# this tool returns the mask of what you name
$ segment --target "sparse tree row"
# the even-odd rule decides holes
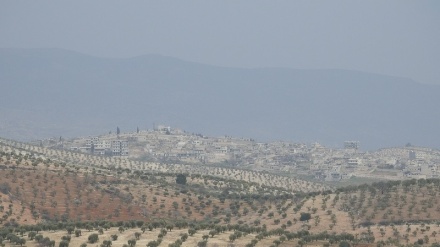
[[[159,172],[165,172],[177,174],[183,173],[207,175],[221,177],[229,179],[253,182],[271,187],[280,187],[285,188],[290,191],[320,191],[329,189],[329,187],[319,184],[292,178],[274,175],[273,174],[244,170],[216,167],[210,167],[198,165],[164,164],[135,161],[122,158],[110,157],[94,156],[82,153],[78,153],[62,150],[55,150],[13,141],[3,140],[4,143],[16,148],[42,154],[53,159],[64,160],[73,165],[95,166],[103,169],[112,166],[123,169],[138,170],[143,170]]]
[[[110,202],[119,199],[126,203],[147,203],[147,195],[143,194],[138,199],[130,190],[135,173],[126,172],[126,177],[130,180],[116,179],[93,167],[90,174],[88,167],[72,170],[64,164],[59,164],[38,158],[33,164],[31,169],[26,162],[20,166],[13,166],[13,172],[8,173],[6,177],[11,177],[11,186],[17,186],[14,181],[28,177],[32,181],[30,189],[16,187],[11,194],[28,203],[35,221],[44,220],[64,220],[74,217],[79,220],[91,220],[92,216],[83,214],[79,211],[83,206],[88,210],[101,206],[102,198],[110,195]],[[225,200],[233,199],[249,201],[258,200],[263,203],[268,200],[288,199],[292,196],[285,192],[280,196],[274,196],[268,189],[266,194],[258,195],[259,189],[257,184],[249,186],[234,180],[213,182],[213,186],[217,186],[219,193],[205,195],[207,191],[199,190],[197,186],[180,188],[170,195],[168,189],[155,195],[171,196],[171,198],[182,193],[188,195],[187,201],[182,202],[186,205],[184,219],[191,219],[193,213],[192,209],[195,196],[201,205],[195,208],[199,216],[225,215],[225,211],[219,207],[214,206],[211,214],[206,214],[204,209],[210,208],[213,202],[210,198],[214,198],[219,194],[218,202],[225,204]],[[136,208],[137,212],[142,211],[142,216],[159,217],[174,215],[179,212],[166,211],[157,209],[152,212],[146,212],[142,209]],[[149,187],[151,193],[161,187],[167,187],[166,178],[157,175],[139,178],[139,183],[143,180],[152,180],[163,184],[158,187]],[[115,220],[121,215],[121,208],[117,208],[108,214],[102,210],[99,215]],[[204,185],[210,184],[213,177],[195,175],[190,178],[194,180],[203,180]],[[240,216],[239,207],[230,207],[232,215]],[[183,209],[176,200],[171,203],[175,211]],[[249,207],[244,207],[243,214],[248,214],[250,207],[256,212],[256,205],[249,205]],[[258,192],[251,194],[242,194],[244,187]],[[168,198],[160,199],[160,207],[165,209]],[[150,197],[154,205],[158,201],[157,196]],[[140,217],[131,210],[130,215],[134,217]],[[100,191],[100,197],[94,196],[95,191]],[[54,200],[59,196],[64,196],[63,200]],[[60,206],[59,201],[65,201],[64,207]],[[52,210],[56,209],[55,214],[49,214]],[[17,160],[21,157],[22,153],[18,153]],[[72,195],[72,187],[77,194]],[[118,174],[123,175],[122,171],[118,169]],[[86,191],[87,198],[84,198],[84,191]],[[50,190],[51,185],[57,189]],[[58,183],[59,175],[63,176]],[[39,189],[43,184],[45,188]],[[42,177],[43,181],[37,182]],[[130,206],[127,210],[134,209]],[[92,186],[89,190],[86,186]],[[239,195],[234,191],[240,191]],[[225,217],[227,222],[229,217]],[[45,173],[40,174],[41,170]]]
[[[190,169],[181,165],[152,164],[120,159],[106,158],[44,148],[18,143],[12,145],[0,143],[0,205],[1,243],[5,245],[50,246],[167,246],[222,246],[226,245],[255,246],[304,246],[310,244],[326,246],[345,246],[363,244],[378,246],[435,246],[440,228],[440,207],[437,199],[440,189],[440,180],[432,179],[381,182],[370,185],[352,186],[335,190],[319,189],[302,189],[307,183],[297,183],[294,189],[290,179],[263,183],[259,180],[277,180],[279,176],[255,172],[213,167],[207,169],[197,166]]]
[[[115,246],[119,244],[123,246],[135,246],[140,243],[144,243],[144,246],[158,246],[167,241],[169,247],[178,246],[183,246],[186,242],[206,247],[211,242],[218,242],[218,236],[227,236],[227,243],[242,242],[248,247],[257,246],[261,243],[265,246],[278,246],[283,243],[303,245],[316,242],[325,242],[331,245],[345,242],[354,243],[368,243],[375,240],[367,236],[357,239],[354,235],[346,233],[338,234],[330,234],[326,232],[314,233],[305,230],[290,232],[280,228],[269,230],[264,227],[254,227],[246,225],[221,225],[202,222],[176,226],[170,223],[156,221],[147,224],[141,221],[117,222],[97,221],[99,222],[75,222],[43,224],[15,227],[5,227],[0,229],[1,245],[16,244],[22,245],[26,243],[42,246],[69,246],[73,241],[76,246],[85,246],[92,244],[101,243],[101,246]],[[119,240],[121,236],[129,236],[125,243]],[[59,236],[56,239],[47,236]]]

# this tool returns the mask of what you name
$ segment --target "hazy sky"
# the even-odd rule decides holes
[[[0,47],[36,48],[63,48],[97,56],[112,57],[128,57],[151,53],[156,53],[209,64],[245,67],[260,67],[323,68],[351,69],[412,78],[420,83],[440,84],[440,1],[435,0],[429,1],[352,1],[259,1],[255,0],[239,1],[190,1],[112,1],[108,0],[96,1],[37,1],[1,0],[0,5]]]

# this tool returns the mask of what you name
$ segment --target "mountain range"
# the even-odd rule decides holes
[[[192,132],[213,136],[223,135],[254,138],[261,141],[318,142],[334,147],[341,147],[346,139],[360,141],[362,149],[376,149],[381,147],[400,146],[410,143],[417,145],[440,148],[440,85],[420,84],[410,79],[349,70],[304,70],[285,68],[235,68],[207,65],[154,54],[128,58],[100,58],[62,49],[4,49],[0,50],[0,136],[22,140],[64,136],[95,135],[115,131],[117,126],[123,131],[135,131],[137,127],[141,129],[152,128],[154,123],[168,125]]]

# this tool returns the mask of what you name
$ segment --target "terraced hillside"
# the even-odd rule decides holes
[[[233,169],[227,168],[196,165],[168,164],[154,163],[135,161],[124,158],[116,157],[112,157],[94,156],[82,153],[72,152],[63,150],[51,149],[8,140],[1,140],[0,150],[7,151],[17,150],[39,154],[43,157],[56,160],[76,166],[95,167],[106,169],[130,169],[130,171],[142,171],[181,174],[180,173],[207,175],[241,181],[245,181],[271,187],[280,187],[293,192],[297,191],[308,192],[328,190],[328,186],[322,184],[310,182],[303,180],[255,171]]]
[[[440,209],[437,197],[440,192],[440,180],[413,180],[385,182],[330,190],[323,186],[289,178],[281,181],[264,181],[280,179],[284,177],[261,173],[222,168],[142,163],[121,159],[99,157],[42,148],[20,143],[3,142],[0,146],[0,215],[1,219],[0,242],[6,246],[20,245],[33,246],[137,246],[292,246],[300,245],[337,246],[344,244],[363,246],[431,245],[439,241],[440,223]]]

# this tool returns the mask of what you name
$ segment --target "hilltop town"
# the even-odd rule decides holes
[[[250,138],[237,138],[228,136],[212,137],[187,132],[167,126],[160,125],[151,130],[139,130],[127,133],[110,133],[106,135],[85,137],[68,140],[54,139],[39,141],[39,145],[55,148],[103,156],[116,156],[141,161],[179,164],[199,164],[211,166],[231,167],[256,171],[266,171],[271,173],[292,176],[300,176],[305,179],[333,182],[343,181],[355,178],[398,180],[403,179],[438,178],[440,174],[439,170],[440,162],[440,151],[431,148],[415,147],[408,144],[404,147],[385,148],[370,152],[362,152],[358,141],[346,141],[342,149],[329,148],[317,143],[307,144],[303,143],[273,142],[263,143]]]

